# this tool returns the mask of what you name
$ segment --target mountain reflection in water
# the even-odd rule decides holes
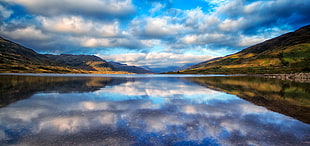
[[[308,122],[309,106],[309,84],[303,83],[295,83],[261,78],[245,77],[194,77],[190,78],[156,77],[121,78],[107,77],[63,77],[7,76],[1,75],[0,80],[1,89],[0,128],[0,145],[308,145],[310,141],[310,125],[302,122]],[[276,107],[283,104],[288,108]],[[298,109],[298,116],[296,113],[293,109]]]

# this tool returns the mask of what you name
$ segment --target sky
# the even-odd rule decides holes
[[[297,29],[310,23],[310,0],[89,0],[85,1],[69,0],[0,0],[0,36],[21,44],[40,53],[61,54],[81,54],[96,55],[106,60],[137,66],[147,66],[151,68],[162,68],[170,66],[181,66],[190,63],[198,63],[210,59],[235,53],[245,48],[263,41]]]

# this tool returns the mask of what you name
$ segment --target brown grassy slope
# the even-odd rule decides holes
[[[310,72],[310,24],[297,30],[266,41],[256,45],[247,48],[237,53],[224,57],[211,61],[209,61],[204,64],[197,67],[193,67],[187,70],[181,71],[181,73],[189,73],[222,74],[236,74],[243,73],[241,74],[270,73],[281,73],[304,72]]]
[[[0,72],[3,73],[64,73],[81,73],[104,74],[126,74],[130,73],[126,71],[116,70],[109,64],[104,60],[96,56],[88,55],[45,55],[37,53],[34,51],[16,43],[4,39],[0,37]]]
[[[62,64],[60,64],[50,59],[44,55],[37,53],[34,51],[18,44],[4,39],[0,37],[0,72],[4,72],[35,73],[85,73],[85,71],[73,68],[69,68]]]

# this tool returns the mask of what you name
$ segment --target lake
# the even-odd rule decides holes
[[[192,75],[80,75],[38,74],[1,74],[0,79],[1,92],[0,97],[0,145],[116,145],[250,145],[310,145],[310,83],[302,83],[255,77],[241,76],[214,76]]]

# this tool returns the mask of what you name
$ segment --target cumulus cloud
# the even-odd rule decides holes
[[[196,7],[198,8],[183,11],[183,19],[185,19],[180,22],[182,22],[184,21],[186,26],[187,26],[193,30],[189,31],[196,34],[212,33],[217,32],[217,28],[221,21],[218,15],[215,15],[215,13],[205,13],[200,7]]]
[[[3,27],[1,28],[2,32],[2,34],[6,35],[14,39],[27,40],[45,40],[49,38],[49,36],[43,33],[40,29],[36,29],[35,27],[30,26],[28,27],[22,28],[18,28],[12,31],[6,31]]]
[[[13,11],[7,9],[1,5],[0,6],[1,17],[3,17],[0,19],[5,19],[10,17],[11,15],[12,13],[13,15]]]
[[[172,65],[177,66],[181,66],[188,63],[193,63],[193,62],[197,63],[201,62],[205,60],[211,59],[214,57],[210,55],[203,55],[183,54],[168,53],[162,52],[154,52],[156,53],[150,52],[152,53],[129,53],[125,54],[109,55],[105,55],[101,56],[103,59],[116,61],[117,62],[125,63],[129,65],[144,66],[148,66],[156,68],[157,67],[171,66]],[[100,56],[100,54],[97,55]]]
[[[86,39],[86,40],[82,42],[82,46],[89,47],[96,47],[100,46],[107,47],[112,47],[113,45],[109,39],[101,38],[103,39],[89,38],[91,39]]]
[[[305,19],[310,16],[305,13],[309,10],[305,8],[310,6],[310,2],[300,1],[279,0],[269,1],[253,1],[252,3],[248,3],[242,0],[237,0],[227,4],[218,8],[216,13],[220,16],[225,16],[228,18],[223,21],[232,22],[232,25],[237,22],[244,26],[239,28],[239,31],[245,33],[251,33],[256,32],[256,30],[262,27],[270,28],[271,27],[283,27],[281,23],[289,24],[295,26],[293,25],[298,25],[299,21],[292,19],[291,16],[296,15],[300,15],[300,18],[305,24],[310,23]]]
[[[182,42],[188,44],[201,44],[199,45],[214,43],[219,43],[219,44],[230,38],[230,36],[226,36],[225,34],[219,34],[213,33],[215,34],[210,33],[208,34],[193,35],[189,35],[185,36],[182,38],[181,39]]]
[[[133,38],[129,38],[123,37],[125,38],[120,37],[110,38],[90,37],[85,37],[83,38],[77,38],[78,42],[80,42],[80,45],[84,47],[90,47],[88,48],[97,47],[105,47],[109,48],[116,47],[122,47],[131,49],[139,49],[145,45],[139,40]]]
[[[153,15],[157,12],[164,8],[166,6],[164,4],[158,3],[153,3],[152,5],[153,9],[152,7],[149,11],[149,13]]]
[[[62,17],[48,17],[50,18],[44,17],[38,17],[39,22],[41,22],[43,26],[44,29],[54,32],[72,33],[78,35],[83,35],[107,37],[114,37],[118,35],[119,33],[119,23],[118,21],[106,22],[98,22],[91,20],[86,19],[82,17],[76,16],[64,16]]]
[[[76,14],[83,15],[85,14],[89,16],[98,17],[105,17],[104,15],[107,15],[106,17],[110,17],[108,15],[126,15],[133,13],[135,10],[131,0],[95,0],[81,1],[77,2],[74,0],[47,0],[43,1],[39,0],[15,0],[13,1],[9,0],[5,0],[6,2],[18,4],[24,6],[30,11],[39,15],[52,16],[64,14]]]
[[[169,17],[147,17],[138,19],[134,19],[131,23],[130,31],[134,34],[139,36],[142,38],[146,38],[144,37],[151,39],[157,38],[161,39],[165,39],[167,37],[176,37],[178,36],[173,36],[179,34],[186,30],[186,27],[179,23],[175,23],[173,22],[173,18],[168,16]]]
[[[261,36],[249,36],[241,35],[241,38],[238,44],[239,46],[243,46],[244,47],[249,46],[251,45],[260,43],[266,40],[266,38]]]
[[[243,24],[241,24],[245,22],[244,18],[240,18],[236,20],[226,19],[220,24],[219,25],[220,30],[231,32],[237,31],[240,30],[240,26],[241,28]]]
[[[173,35],[182,30],[182,26],[177,24],[168,24],[168,23],[167,19],[163,18],[147,18],[146,21],[145,30],[144,28],[145,34],[146,35],[152,37],[157,37]]]
[[[205,0],[205,1],[210,3],[213,4],[217,5],[229,2],[231,0]]]

